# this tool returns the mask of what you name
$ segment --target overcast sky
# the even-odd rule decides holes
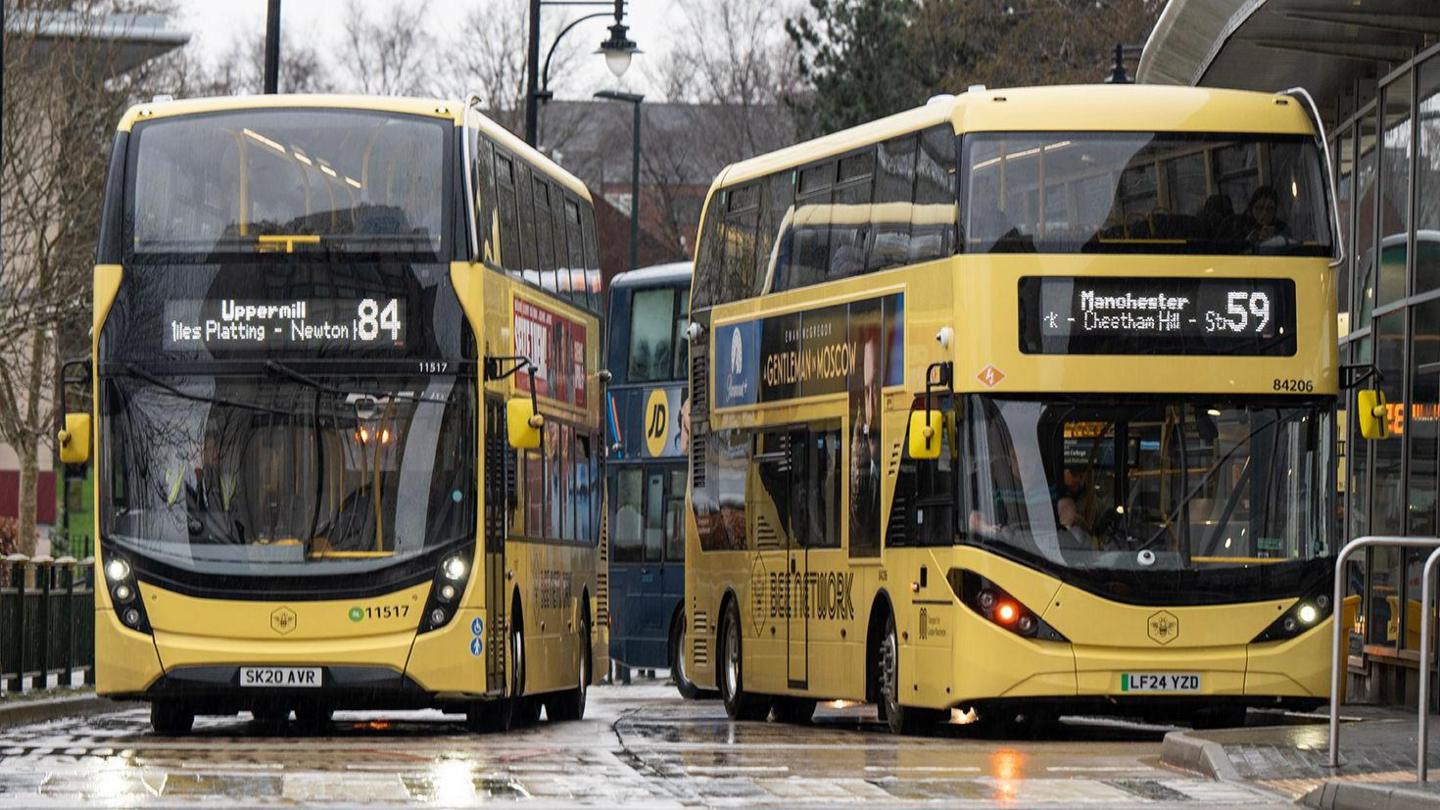
[[[212,61],[227,52],[236,39],[264,32],[267,0],[179,0],[178,26],[192,34],[191,46]],[[626,89],[654,92],[642,63],[655,61],[665,53],[674,30],[681,29],[685,23],[677,0],[631,0],[627,4],[627,24],[631,26],[630,37],[643,50],[623,79]],[[291,37],[303,31],[305,40],[316,43],[323,56],[327,49],[320,44],[338,41],[339,28],[346,14],[347,0],[282,0],[282,23]],[[606,37],[609,18],[586,21],[566,36],[566,43],[579,43],[585,56],[579,63],[580,76],[567,84],[568,94],[587,98],[592,90],[615,85],[601,56],[588,54]],[[450,31],[471,4],[465,0],[431,0],[428,19],[416,22],[432,32]],[[576,17],[605,8],[545,8],[541,19]],[[392,4],[407,0],[356,0],[376,16]],[[523,10],[525,3],[514,0],[514,5]],[[515,43],[517,48],[525,48],[524,41]],[[549,48],[549,42],[542,42],[542,48]]]

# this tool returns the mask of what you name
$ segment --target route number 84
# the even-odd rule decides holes
[[[367,298],[360,301],[357,310],[356,334],[363,341],[376,340],[381,329],[388,331],[392,341],[398,341],[401,328],[398,311],[398,299],[390,299],[383,310],[375,299]]]
[[[1271,303],[1267,293],[1261,292],[1232,291],[1228,293],[1227,306],[1227,314],[1235,316],[1239,319],[1231,322],[1236,332],[1248,330],[1250,317],[1254,316],[1258,322],[1253,328],[1254,333],[1263,333],[1271,318]]]

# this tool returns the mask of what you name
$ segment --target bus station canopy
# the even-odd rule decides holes
[[[1349,0],[1171,0],[1163,11],[1145,47],[1138,66],[1137,80],[1144,83],[1177,84],[1272,91],[1304,86],[1317,100],[1334,99],[1355,91],[1354,82],[1380,78],[1440,36],[1440,5],[1430,0],[1367,0],[1362,4]],[[1333,123],[1334,109],[1324,109],[1323,114]]]

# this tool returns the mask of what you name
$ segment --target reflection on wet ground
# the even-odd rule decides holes
[[[330,730],[318,737],[294,737],[293,727],[251,722],[248,717],[202,718],[188,738],[164,738],[150,734],[147,711],[134,709],[107,715],[8,729],[0,737],[0,807],[89,806],[394,805],[422,802],[453,806],[500,802],[650,807],[827,805],[859,802],[888,806],[939,803],[951,806],[1104,804],[1108,807],[1284,806],[1280,798],[1243,785],[1218,783],[1165,769],[1156,761],[1164,728],[1098,720],[1070,720],[1036,740],[982,738],[971,727],[953,726],[931,739],[889,736],[869,707],[822,707],[813,725],[801,727],[772,723],[730,723],[716,701],[684,702],[667,686],[651,685],[592,689],[586,720],[576,723],[539,725],[508,735],[468,734],[458,717],[426,712],[340,714]]]

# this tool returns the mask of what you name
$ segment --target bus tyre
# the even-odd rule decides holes
[[[334,710],[324,706],[314,705],[302,705],[295,708],[296,727],[303,736],[314,736],[319,735],[329,730]]]
[[[686,620],[684,614],[680,613],[674,622],[671,630],[669,644],[669,664],[673,680],[681,697],[687,700],[695,700],[700,694],[700,689],[688,678],[684,665],[684,654],[687,635]]]
[[[762,696],[744,692],[743,659],[741,643],[741,625],[737,610],[733,601],[726,606],[720,631],[719,677],[722,699],[728,716],[733,720],[765,720],[770,710],[770,700]]]
[[[582,617],[578,635],[579,651],[577,664],[578,680],[576,687],[553,695],[545,701],[546,714],[551,721],[575,721],[583,718],[585,710],[588,687],[590,679],[591,635],[588,617]]]
[[[777,722],[802,725],[809,724],[812,720],[817,704],[815,699],[788,696],[774,698],[771,717]]]
[[[1219,705],[1199,710],[1192,716],[1192,727],[1197,730],[1219,729],[1226,728],[1239,728],[1245,726],[1248,710],[1244,705]]]
[[[170,736],[182,736],[187,734],[192,730],[196,714],[180,701],[170,700],[157,700],[151,702],[151,723],[154,733]]]
[[[898,643],[894,619],[891,615],[886,617],[886,630],[878,651],[879,658],[876,669],[880,680],[880,712],[892,733],[908,735],[925,735],[932,732],[942,713],[935,710],[902,705],[899,698],[901,693],[898,666]]]

